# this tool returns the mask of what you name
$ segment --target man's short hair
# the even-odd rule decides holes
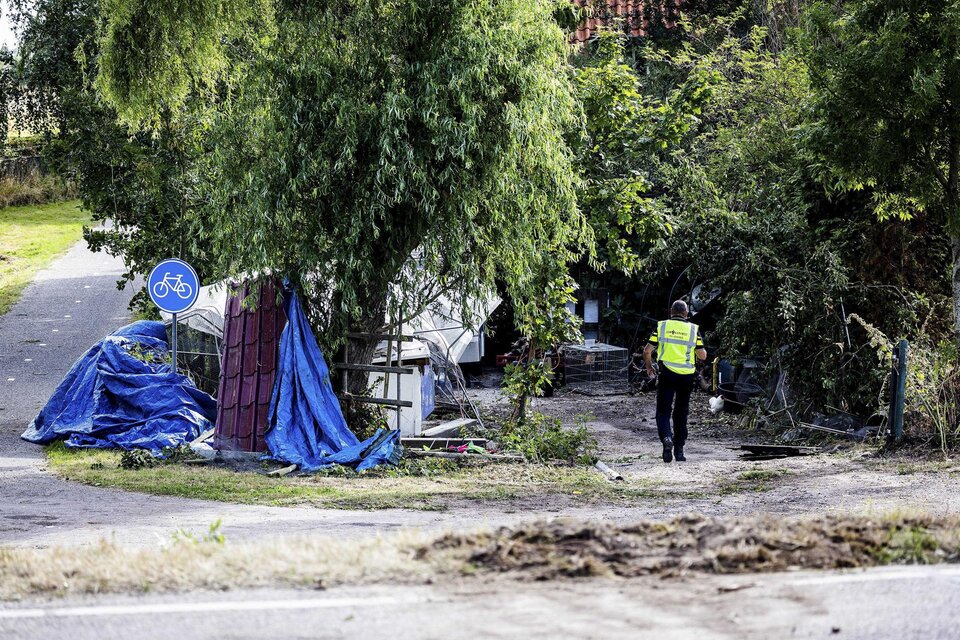
[[[684,317],[688,315],[688,305],[682,300],[678,300],[672,303],[671,310],[671,316],[682,316]]]

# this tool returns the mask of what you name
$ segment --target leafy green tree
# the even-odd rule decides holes
[[[581,205],[597,237],[602,267],[609,267],[630,274],[638,269],[643,248],[667,235],[670,230],[670,211],[664,198],[662,175],[663,163],[696,121],[701,107],[709,97],[712,74],[690,73],[662,99],[653,95],[640,75],[626,62],[624,38],[608,32],[601,34],[575,73],[576,86],[585,114],[585,135],[578,146],[577,166],[582,175]]]
[[[274,271],[298,284],[328,349],[350,328],[371,333],[381,328],[388,305],[404,303],[407,317],[442,290],[466,310],[469,297],[489,294],[499,280],[514,301],[519,328],[533,332],[544,312],[544,279],[562,289],[569,283],[564,266],[592,246],[592,236],[576,206],[577,179],[566,137],[580,122],[567,64],[565,39],[546,4],[521,0],[336,0],[332,2],[276,2],[257,11],[218,2],[200,2],[181,15],[165,3],[113,0],[106,21],[99,84],[123,117],[153,129],[162,114],[189,111],[188,85],[216,93],[201,118],[209,127],[209,151],[196,162],[198,182],[205,196],[202,232],[212,240],[220,274]],[[368,340],[351,357],[369,362],[375,341]],[[360,390],[366,382],[360,374],[351,380],[351,390]]]
[[[85,236],[91,248],[123,257],[127,270],[117,285],[121,286],[148,272],[160,260],[173,256],[185,259],[195,266],[203,279],[210,274],[209,250],[193,227],[196,194],[189,169],[200,150],[194,128],[173,122],[167,113],[153,132],[136,131],[119,122],[115,111],[101,100],[93,86],[99,54],[97,23],[100,18],[100,3],[94,0],[14,0],[11,13],[21,35],[14,78],[4,86],[4,100],[20,127],[36,132],[47,140],[43,151],[49,164],[76,184],[85,207],[96,221],[111,221],[108,226],[85,229]],[[134,300],[142,306],[148,303],[143,289]]]
[[[859,0],[843,3],[816,3],[805,13],[802,46],[812,85],[812,122],[807,129],[811,144],[824,159],[826,179],[835,190],[870,190],[878,217],[909,219],[924,211],[944,227],[952,243],[952,276],[955,331],[960,335],[960,3],[956,0]]]
[[[828,197],[821,180],[823,174],[805,136],[811,92],[805,61],[792,49],[774,50],[765,29],[758,28],[747,34],[700,35],[693,26],[687,44],[659,54],[658,63],[667,67],[659,76],[679,82],[693,69],[718,74],[696,123],[663,168],[664,200],[673,212],[671,236],[648,252],[643,266],[651,277],[673,281],[681,270],[693,281],[720,291],[722,308],[712,340],[720,344],[724,357],[756,357],[788,372],[792,391],[818,409],[825,403],[868,411],[874,410],[886,370],[878,368],[862,327],[846,323],[852,312],[891,335],[939,334],[934,312],[942,307],[949,289],[944,281],[947,247],[926,219],[877,221],[867,192],[843,192]]]

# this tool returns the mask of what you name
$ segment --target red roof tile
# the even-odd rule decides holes
[[[277,303],[279,285],[272,280],[266,280],[258,287],[250,281],[232,286],[225,313],[223,365],[221,371],[215,443],[217,449],[259,452],[266,452],[264,435],[268,425],[268,415],[278,360],[279,336],[287,321],[282,305]],[[243,300],[252,295],[257,297],[254,308],[244,307]]]
[[[583,43],[592,38],[601,27],[611,27],[620,22],[621,26],[628,35],[635,37],[646,35],[651,30],[651,20],[659,22],[661,26],[669,28],[674,26],[679,16],[681,0],[571,0],[576,6],[588,7],[587,16],[571,37],[572,42]]]

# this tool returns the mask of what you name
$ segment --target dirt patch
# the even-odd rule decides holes
[[[562,521],[535,523],[488,533],[461,535],[451,534],[420,550],[421,557],[452,556],[461,560],[469,571],[508,572],[520,577],[541,580],[569,577],[600,576],[634,577],[648,574],[675,575],[687,571],[722,573],[767,572],[794,569],[836,569],[872,566],[880,564],[954,562],[960,560],[960,536],[957,529],[960,519],[937,520],[925,517],[894,517],[883,519],[829,517],[787,520],[770,517],[727,519],[686,516],[665,523],[643,522],[630,526]]]

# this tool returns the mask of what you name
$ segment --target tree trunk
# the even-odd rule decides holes
[[[951,239],[952,261],[952,287],[955,334],[955,341],[960,343],[960,132],[954,130],[951,134],[949,142],[948,170],[946,184],[944,185],[947,205],[947,228]]]
[[[960,236],[952,235],[951,239],[952,255],[952,280],[953,308],[955,332],[955,340],[960,342]]]
[[[526,421],[528,407],[531,394],[531,390],[527,386],[520,394],[517,399],[512,415],[516,422],[521,423]],[[536,340],[532,337],[529,341],[527,358],[525,362],[519,363],[519,366],[528,367],[532,366],[535,360],[536,354]]]
[[[379,339],[375,338],[360,338],[347,340],[347,361],[353,364],[360,364],[364,365],[371,364],[375,354]],[[380,332],[385,324],[384,319],[386,300],[384,299],[383,304],[375,309],[380,312],[375,314],[366,314],[356,326],[351,327],[351,331],[370,334],[376,334]],[[370,373],[362,371],[349,371],[347,377],[347,391],[354,395],[362,395],[370,385],[369,379]]]
[[[382,333],[385,323],[388,290],[386,286],[371,286],[364,297],[360,302],[362,314],[359,320],[346,320],[338,328],[345,341],[337,356],[337,362],[344,362],[344,357],[349,364],[366,365],[371,364],[375,354],[379,339],[375,337],[347,338],[347,333],[375,335]],[[347,371],[346,375],[341,371],[334,381],[334,387],[341,392],[345,391],[353,395],[363,395],[369,386],[369,372],[361,371]]]

